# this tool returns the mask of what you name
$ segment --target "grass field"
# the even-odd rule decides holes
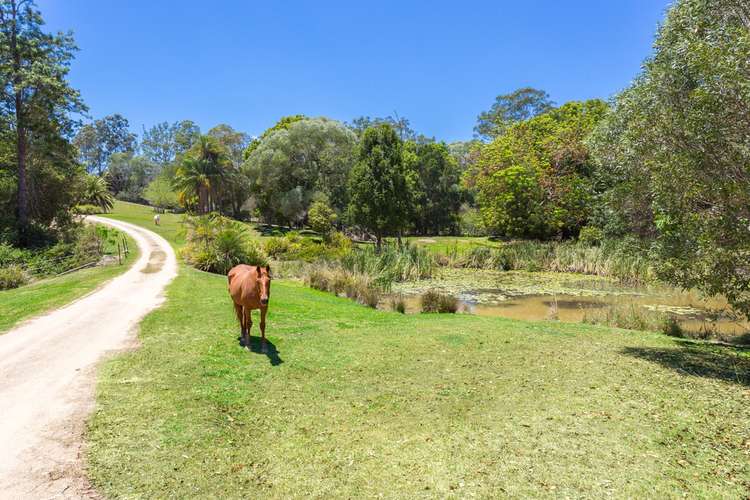
[[[105,282],[124,272],[137,260],[139,253],[137,245],[133,239],[126,235],[131,252],[124,260],[122,265],[115,264],[85,269],[54,278],[41,280],[26,286],[10,290],[0,291],[0,333],[6,332],[15,325],[24,320],[65,305],[81,297],[94,290]]]
[[[119,498],[366,497],[494,497],[517,496],[594,497],[745,497],[750,489],[750,358],[748,352],[690,343],[655,334],[550,322],[525,322],[461,315],[402,315],[369,309],[347,300],[280,280],[273,283],[268,333],[272,346],[269,355],[241,350],[224,278],[183,267],[169,289],[167,303],[142,321],[139,349],[107,361],[100,373],[96,411],[89,424],[89,474],[104,496]],[[132,213],[113,216],[150,227],[150,218],[139,218]],[[162,234],[175,234],[165,221]]]

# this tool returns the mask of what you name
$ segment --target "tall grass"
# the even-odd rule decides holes
[[[603,325],[620,328],[643,331],[657,331],[673,337],[683,337],[685,334],[675,319],[663,312],[647,310],[636,304],[632,303],[607,307],[600,310],[594,310],[586,311],[582,319],[583,323]]]
[[[362,304],[374,308],[378,305],[381,295],[379,287],[374,283],[371,277],[365,274],[357,273],[332,265],[321,264],[323,265],[310,266],[306,268],[304,279],[306,285],[312,288],[333,293],[339,296],[344,296],[357,301]]]
[[[407,244],[400,247],[393,245],[384,245],[380,251],[373,247],[367,247],[354,250],[341,258],[341,266],[351,272],[370,276],[375,284],[385,290],[390,289],[391,285],[395,282],[424,279],[430,278],[436,265],[432,256],[426,250]]]
[[[577,242],[548,242],[526,241],[510,242],[498,247],[488,247],[484,246],[472,248],[459,255],[454,254],[445,257],[453,266],[481,269],[541,271],[578,273],[612,277],[629,283],[640,283],[652,280],[654,274],[646,251],[636,246],[627,240],[606,242],[598,246],[587,245]]]

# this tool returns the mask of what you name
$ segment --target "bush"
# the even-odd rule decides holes
[[[28,276],[20,266],[16,265],[11,265],[11,266],[0,268],[0,290],[6,290],[16,288],[25,284],[28,282]]]
[[[187,218],[187,243],[182,252],[183,258],[192,266],[204,271],[220,274],[227,274],[230,269],[238,264],[259,265],[266,265],[268,260],[263,250],[255,243],[249,240],[245,226],[220,216],[209,215],[206,216]]]
[[[433,290],[429,290],[422,295],[421,300],[421,308],[423,313],[456,313],[458,309],[458,300],[456,297]]]
[[[604,236],[602,230],[596,227],[592,226],[586,226],[581,229],[579,233],[578,240],[582,245],[591,246],[598,246],[602,241]]]
[[[87,204],[80,204],[82,205],[77,205],[73,208],[73,212],[80,215],[93,215],[100,214],[104,212],[101,207],[95,205]]]

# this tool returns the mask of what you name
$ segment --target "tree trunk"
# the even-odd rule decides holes
[[[17,151],[18,173],[17,212],[17,220],[19,231],[20,242],[22,246],[28,245],[28,225],[29,221],[28,200],[27,171],[26,166],[27,150],[26,131],[25,127],[21,126],[21,122],[19,119],[17,131]]]

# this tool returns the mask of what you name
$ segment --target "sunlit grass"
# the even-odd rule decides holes
[[[0,291],[0,333],[7,331],[13,326],[24,320],[65,305],[93,291],[105,282],[124,272],[137,260],[139,253],[137,245],[133,239],[126,235],[130,252],[123,261],[122,265],[112,264],[79,270],[56,278],[46,279],[12,290]]]

